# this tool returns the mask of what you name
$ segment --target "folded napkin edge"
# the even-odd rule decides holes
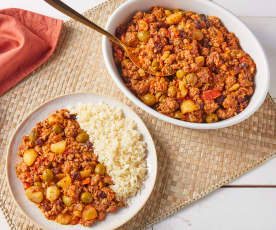
[[[52,33],[48,33],[49,37],[40,37],[49,45],[49,49],[41,54],[39,58],[34,62],[21,68],[15,69],[12,73],[5,77],[5,79],[0,82],[0,96],[4,95],[3,94],[14,86],[25,77],[38,68],[45,62],[47,61],[49,57],[53,54],[59,41],[59,38],[62,32],[63,25],[63,21],[59,19],[54,18],[44,15],[23,9],[15,8],[9,8],[0,10],[0,14],[1,14],[13,17],[18,20],[23,24],[19,17],[22,17],[22,12],[31,15],[38,15],[36,16],[48,20],[45,24],[49,23],[49,25],[53,27]],[[31,29],[29,31],[33,32]],[[39,28],[40,24],[37,28]],[[41,34],[37,34],[38,36]]]

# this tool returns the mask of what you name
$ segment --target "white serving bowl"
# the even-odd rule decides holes
[[[126,2],[116,9],[110,17],[105,29],[114,34],[117,27],[121,24],[127,22],[138,10],[147,10],[153,6],[161,6],[172,9],[178,8],[208,15],[213,15],[220,18],[228,30],[234,32],[239,39],[242,47],[253,59],[255,61],[257,68],[257,72],[255,78],[255,91],[248,106],[244,111],[233,117],[225,120],[214,123],[195,123],[178,120],[159,113],[139,100],[125,85],[118,71],[113,58],[112,44],[105,36],[102,41],[102,49],[105,63],[109,73],[117,85],[125,94],[132,101],[138,106],[150,114],[164,121],[180,126],[197,129],[216,129],[231,126],[239,123],[243,121],[253,114],[260,107],[264,101],[268,92],[270,75],[267,58],[261,45],[252,32],[248,29],[246,25],[235,16],[227,10],[209,1],[203,0],[131,0]]]

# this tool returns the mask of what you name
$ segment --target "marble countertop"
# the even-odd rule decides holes
[[[207,229],[218,230],[248,230],[258,230],[262,229],[269,230],[276,230],[276,220],[275,216],[276,210],[276,188],[221,188],[203,199],[184,209],[155,225],[150,228],[152,230],[181,230],[185,229],[190,230],[203,230]],[[261,1],[257,0],[212,0],[231,11],[242,19],[254,33],[260,41],[264,48],[268,57],[271,73],[270,93],[276,101],[276,4],[275,0],[265,0]],[[276,159],[272,159],[271,161],[241,177],[232,183],[234,185],[246,185],[250,184],[261,185],[276,185]],[[0,1],[0,9],[8,8],[12,7],[25,9],[65,20],[69,19],[68,18],[50,7],[44,1],[24,0],[11,0],[7,1]],[[79,1],[71,0],[63,0],[77,10],[82,12],[104,1],[105,0],[83,0]],[[1,211],[0,212],[0,230],[10,229]]]

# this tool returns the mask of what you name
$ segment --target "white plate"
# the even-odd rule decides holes
[[[19,125],[11,139],[8,151],[6,168],[8,181],[11,193],[20,209],[35,223],[44,229],[54,229],[81,230],[85,229],[102,230],[110,230],[118,227],[130,220],[145,204],[149,197],[153,189],[155,183],[157,171],[157,160],[155,146],[150,134],[142,120],[128,107],[114,100],[90,94],[71,94],[73,95],[62,96],[45,103],[35,110]],[[97,223],[90,227],[86,227],[79,225],[71,225],[64,226],[52,221],[47,220],[39,209],[31,202],[26,198],[22,183],[16,176],[15,167],[19,160],[17,152],[22,137],[30,133],[35,124],[44,119],[51,113],[70,105],[80,103],[78,102],[93,104],[103,102],[111,106],[115,106],[123,109],[125,116],[131,118],[137,123],[138,129],[142,134],[147,145],[147,157],[148,175],[146,180],[145,180],[143,189],[134,198],[130,199],[128,207],[123,208],[116,213],[107,215],[107,218],[103,221]]]

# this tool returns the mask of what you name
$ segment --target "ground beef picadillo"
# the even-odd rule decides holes
[[[98,158],[93,152],[93,144],[89,141],[89,137],[80,127],[74,114],[70,114],[68,110],[60,110],[50,116],[41,122],[37,123],[29,136],[24,136],[18,152],[18,156],[23,159],[16,165],[16,173],[18,178],[22,181],[27,197],[39,207],[47,219],[54,220],[61,224],[79,224],[89,226],[98,221],[103,221],[108,213],[116,212],[119,208],[125,205],[123,201],[117,201],[115,192],[109,187],[113,183],[111,177],[106,173],[105,166],[98,162]]]
[[[165,9],[161,7],[154,7],[146,12],[138,11],[131,20],[125,24],[119,26],[116,31],[116,36],[127,45],[135,48],[143,69],[158,72],[175,71],[175,75],[164,77],[151,75],[135,66],[128,58],[123,50],[116,45],[113,46],[115,62],[127,87],[146,104],[158,111],[171,117],[191,122],[205,122],[209,123],[230,118],[243,111],[247,106],[254,91],[254,78],[256,71],[256,65],[252,59],[241,47],[235,34],[228,31],[219,18],[187,11]]]

